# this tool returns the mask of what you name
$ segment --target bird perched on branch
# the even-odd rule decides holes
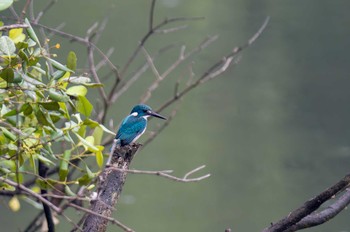
[[[124,146],[134,142],[145,132],[147,125],[147,118],[152,116],[155,117],[166,120],[166,118],[155,112],[148,106],[144,104],[139,104],[135,106],[134,106],[131,112],[122,122],[115,138],[117,140],[116,143],[117,145]]]
[[[155,117],[166,120],[166,118],[159,114],[155,112],[148,106],[144,104],[139,104],[134,106],[131,112],[128,116],[124,118],[119,128],[113,144],[109,158],[106,165],[110,165],[114,151],[116,146],[123,146],[128,145],[134,142],[145,132],[147,125],[147,119],[152,116]]]

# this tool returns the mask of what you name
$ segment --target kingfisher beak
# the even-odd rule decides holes
[[[148,115],[159,118],[165,120],[167,120],[167,118],[166,118],[161,115],[157,113],[152,111],[148,111],[148,113],[147,111]]]

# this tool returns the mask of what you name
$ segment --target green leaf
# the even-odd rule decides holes
[[[55,165],[52,161],[43,156],[39,154],[37,154],[37,158],[41,161],[47,165]]]
[[[68,167],[71,154],[71,151],[69,150],[65,150],[63,154],[62,158],[60,162],[59,169],[59,177],[60,181],[65,181],[66,178],[68,173]]]
[[[104,85],[100,83],[82,83],[83,85],[90,88],[103,87]]]
[[[60,92],[56,91],[52,89],[50,89],[49,92],[49,98],[52,100],[59,102],[68,102],[70,100],[69,97],[70,96],[64,95]]]
[[[8,203],[9,208],[14,212],[18,212],[16,211],[20,210],[20,203],[17,197],[18,196],[13,196]]]
[[[13,4],[13,0],[1,0],[0,3],[0,11],[2,11],[8,8]]]
[[[62,111],[65,118],[70,119],[70,115],[66,105],[64,102],[58,102],[58,103],[60,106],[60,111]]]
[[[90,142],[87,140],[83,138],[77,133],[76,132],[74,133],[80,141],[84,146],[86,150],[88,150],[92,152],[96,152],[99,151],[99,148],[95,146]]]
[[[85,87],[81,85],[76,85],[78,86],[73,86],[67,89],[66,93],[69,95],[74,96],[85,96],[87,94],[87,90],[86,87]]]
[[[100,144],[102,140],[103,132],[102,128],[100,127],[95,127],[94,131],[92,135],[94,138],[95,144]]]
[[[66,71],[58,70],[57,71],[53,73],[52,78],[55,80],[57,80],[64,76],[66,73]]]
[[[45,85],[44,83],[32,77],[28,76],[24,74],[22,75],[24,80],[29,83],[35,86],[42,87],[46,86]]]
[[[16,135],[6,129],[7,128],[1,127],[1,129],[3,132],[4,136],[12,141],[15,141],[17,137],[16,136]]]
[[[45,108],[45,109],[53,111],[58,111],[60,108],[60,104],[59,106],[58,102],[39,102],[39,104]]]
[[[12,68],[6,68],[2,70],[0,74],[0,77],[5,80],[5,81],[9,83],[13,83],[14,79],[14,72]]]
[[[14,42],[7,36],[4,36],[0,37],[0,53],[1,55],[5,55],[10,56],[15,54],[16,48]]]
[[[8,117],[12,116],[17,115],[17,109],[14,109],[7,112],[7,113],[2,116],[4,117]]]
[[[100,125],[99,123],[89,118],[88,118],[83,121],[84,125],[91,127],[89,128],[94,128]]]
[[[88,185],[91,181],[93,179],[89,178],[88,174],[84,174],[83,176],[78,179],[78,182],[80,186],[84,186]]]
[[[22,198],[21,199],[27,202],[27,203],[31,205],[35,208],[41,210],[43,209],[42,203],[37,202],[34,200],[26,196],[22,196]]]
[[[45,58],[56,68],[56,69],[69,72],[73,73],[75,72],[64,65],[55,60],[48,57]]]
[[[77,58],[76,54],[72,51],[71,50],[68,54],[67,61],[67,68],[68,68],[75,71],[76,70],[77,62]]]
[[[42,75],[46,75],[46,71],[37,66],[32,66],[33,70],[31,73],[31,74],[35,76],[40,76],[40,74]],[[34,72],[35,71],[37,72]]]
[[[26,116],[30,115],[33,111],[33,110],[32,106],[28,103],[24,103],[26,104],[23,104],[20,110],[21,113],[22,111],[25,116]]]
[[[39,106],[35,113],[37,119],[39,123],[43,124],[41,125],[49,126],[54,130],[56,130],[56,128],[51,119],[48,113],[43,107],[39,105]]]
[[[20,50],[22,50],[28,48],[29,45],[28,42],[19,42],[15,44],[17,49]]]
[[[103,155],[101,151],[99,151],[95,153],[96,161],[97,165],[98,163],[99,168],[102,168],[103,164]]]
[[[6,168],[10,170],[15,171],[16,169],[16,164],[14,160],[0,160],[0,167],[2,168]]]
[[[32,27],[28,19],[26,17],[25,21],[25,25],[26,24],[30,27],[26,28],[26,32],[27,31],[29,37],[34,41],[41,47],[39,40]]]
[[[91,171],[88,167],[89,166],[85,165],[86,174],[85,174],[80,178],[78,179],[79,185],[88,185],[91,181],[96,175],[93,173]]]
[[[76,194],[70,189],[68,185],[65,185],[65,193],[69,196],[76,196]]]
[[[82,114],[86,116],[87,117],[89,117],[92,111],[93,107],[93,105],[89,102],[87,98],[83,96],[78,96],[78,100],[76,104],[77,111]]]
[[[69,78],[69,82],[72,83],[77,84],[81,84],[90,83],[91,81],[92,80],[88,77],[80,76],[73,76]]]
[[[99,125],[103,130],[104,131],[107,133],[111,134],[112,135],[116,135],[116,133],[115,133],[112,131],[111,131],[104,126],[104,125],[101,124]]]
[[[25,34],[23,34],[23,28],[14,28],[16,29],[11,29],[9,32],[9,36],[13,41],[14,43],[23,42],[25,39]]]
[[[0,182],[0,188],[1,190],[14,191],[16,190],[16,188],[3,182]]]
[[[85,137],[86,131],[86,126],[85,125],[81,125],[78,131],[77,132],[80,136]]]

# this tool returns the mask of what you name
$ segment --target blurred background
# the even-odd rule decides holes
[[[226,227],[238,232],[260,231],[271,223],[283,217],[309,199],[333,184],[349,172],[350,162],[350,110],[349,106],[350,92],[349,64],[350,42],[350,2],[318,0],[300,1],[219,0],[215,1],[191,0],[158,0],[155,10],[155,24],[167,17],[190,16],[205,16],[204,20],[185,23],[189,28],[174,33],[157,35],[150,39],[145,47],[152,54],[165,45],[174,43],[185,44],[188,50],[193,49],[208,35],[219,35],[219,39],[204,51],[193,58],[193,70],[197,77],[234,47],[243,44],[256,32],[267,16],[271,17],[268,27],[254,45],[243,52],[240,63],[220,77],[197,88],[184,97],[174,120],[157,138],[137,155],[132,164],[132,169],[157,170],[172,169],[178,177],[203,164],[208,166],[198,174],[212,173],[210,178],[197,183],[180,183],[155,176],[129,175],[115,214],[117,219],[137,231],[147,232],[160,231],[174,232],[181,231],[224,231]],[[111,47],[116,48],[110,60],[118,66],[123,66],[143,35],[147,32],[150,1],[140,0],[127,1],[113,0],[60,0],[41,20],[42,24],[53,27],[66,22],[63,31],[84,37],[88,28],[96,21],[102,22],[106,16],[110,19],[97,45],[101,50],[106,51]],[[140,99],[146,88],[155,78],[152,72],[148,70],[138,83],[119,99],[108,116],[117,125]],[[23,211],[14,214],[2,204],[0,223],[3,231],[20,231],[32,220],[34,208],[22,202]],[[159,88],[148,103],[155,109],[173,95],[175,81],[185,73],[186,64],[177,69]],[[349,213],[346,209],[334,219],[324,225],[305,231],[316,232],[350,232]],[[77,53],[80,68],[86,64],[86,48],[56,36],[50,43],[62,43],[57,53],[64,63],[68,51],[72,50]],[[179,50],[175,49],[154,63],[163,72],[176,58]],[[72,228],[63,218],[56,231],[68,231]],[[35,11],[39,12],[48,1],[35,1]],[[156,128],[159,121],[151,120],[148,131]],[[145,59],[141,52],[136,64],[144,63]],[[118,227],[111,225],[108,231],[121,231]],[[187,75],[180,84],[180,88],[184,87],[187,80]],[[77,219],[81,217],[71,210],[71,215]],[[21,5],[24,1],[14,3],[15,8]],[[140,139],[141,144],[147,138],[147,134]],[[105,79],[106,87],[112,79]],[[169,109],[163,115],[171,114]]]

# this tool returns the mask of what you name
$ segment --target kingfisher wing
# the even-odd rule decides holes
[[[142,134],[145,129],[147,125],[147,123],[146,119],[142,118],[137,118],[131,115],[125,118],[122,122],[116,136],[116,139],[119,139],[122,145],[126,144],[130,144],[136,138]]]

